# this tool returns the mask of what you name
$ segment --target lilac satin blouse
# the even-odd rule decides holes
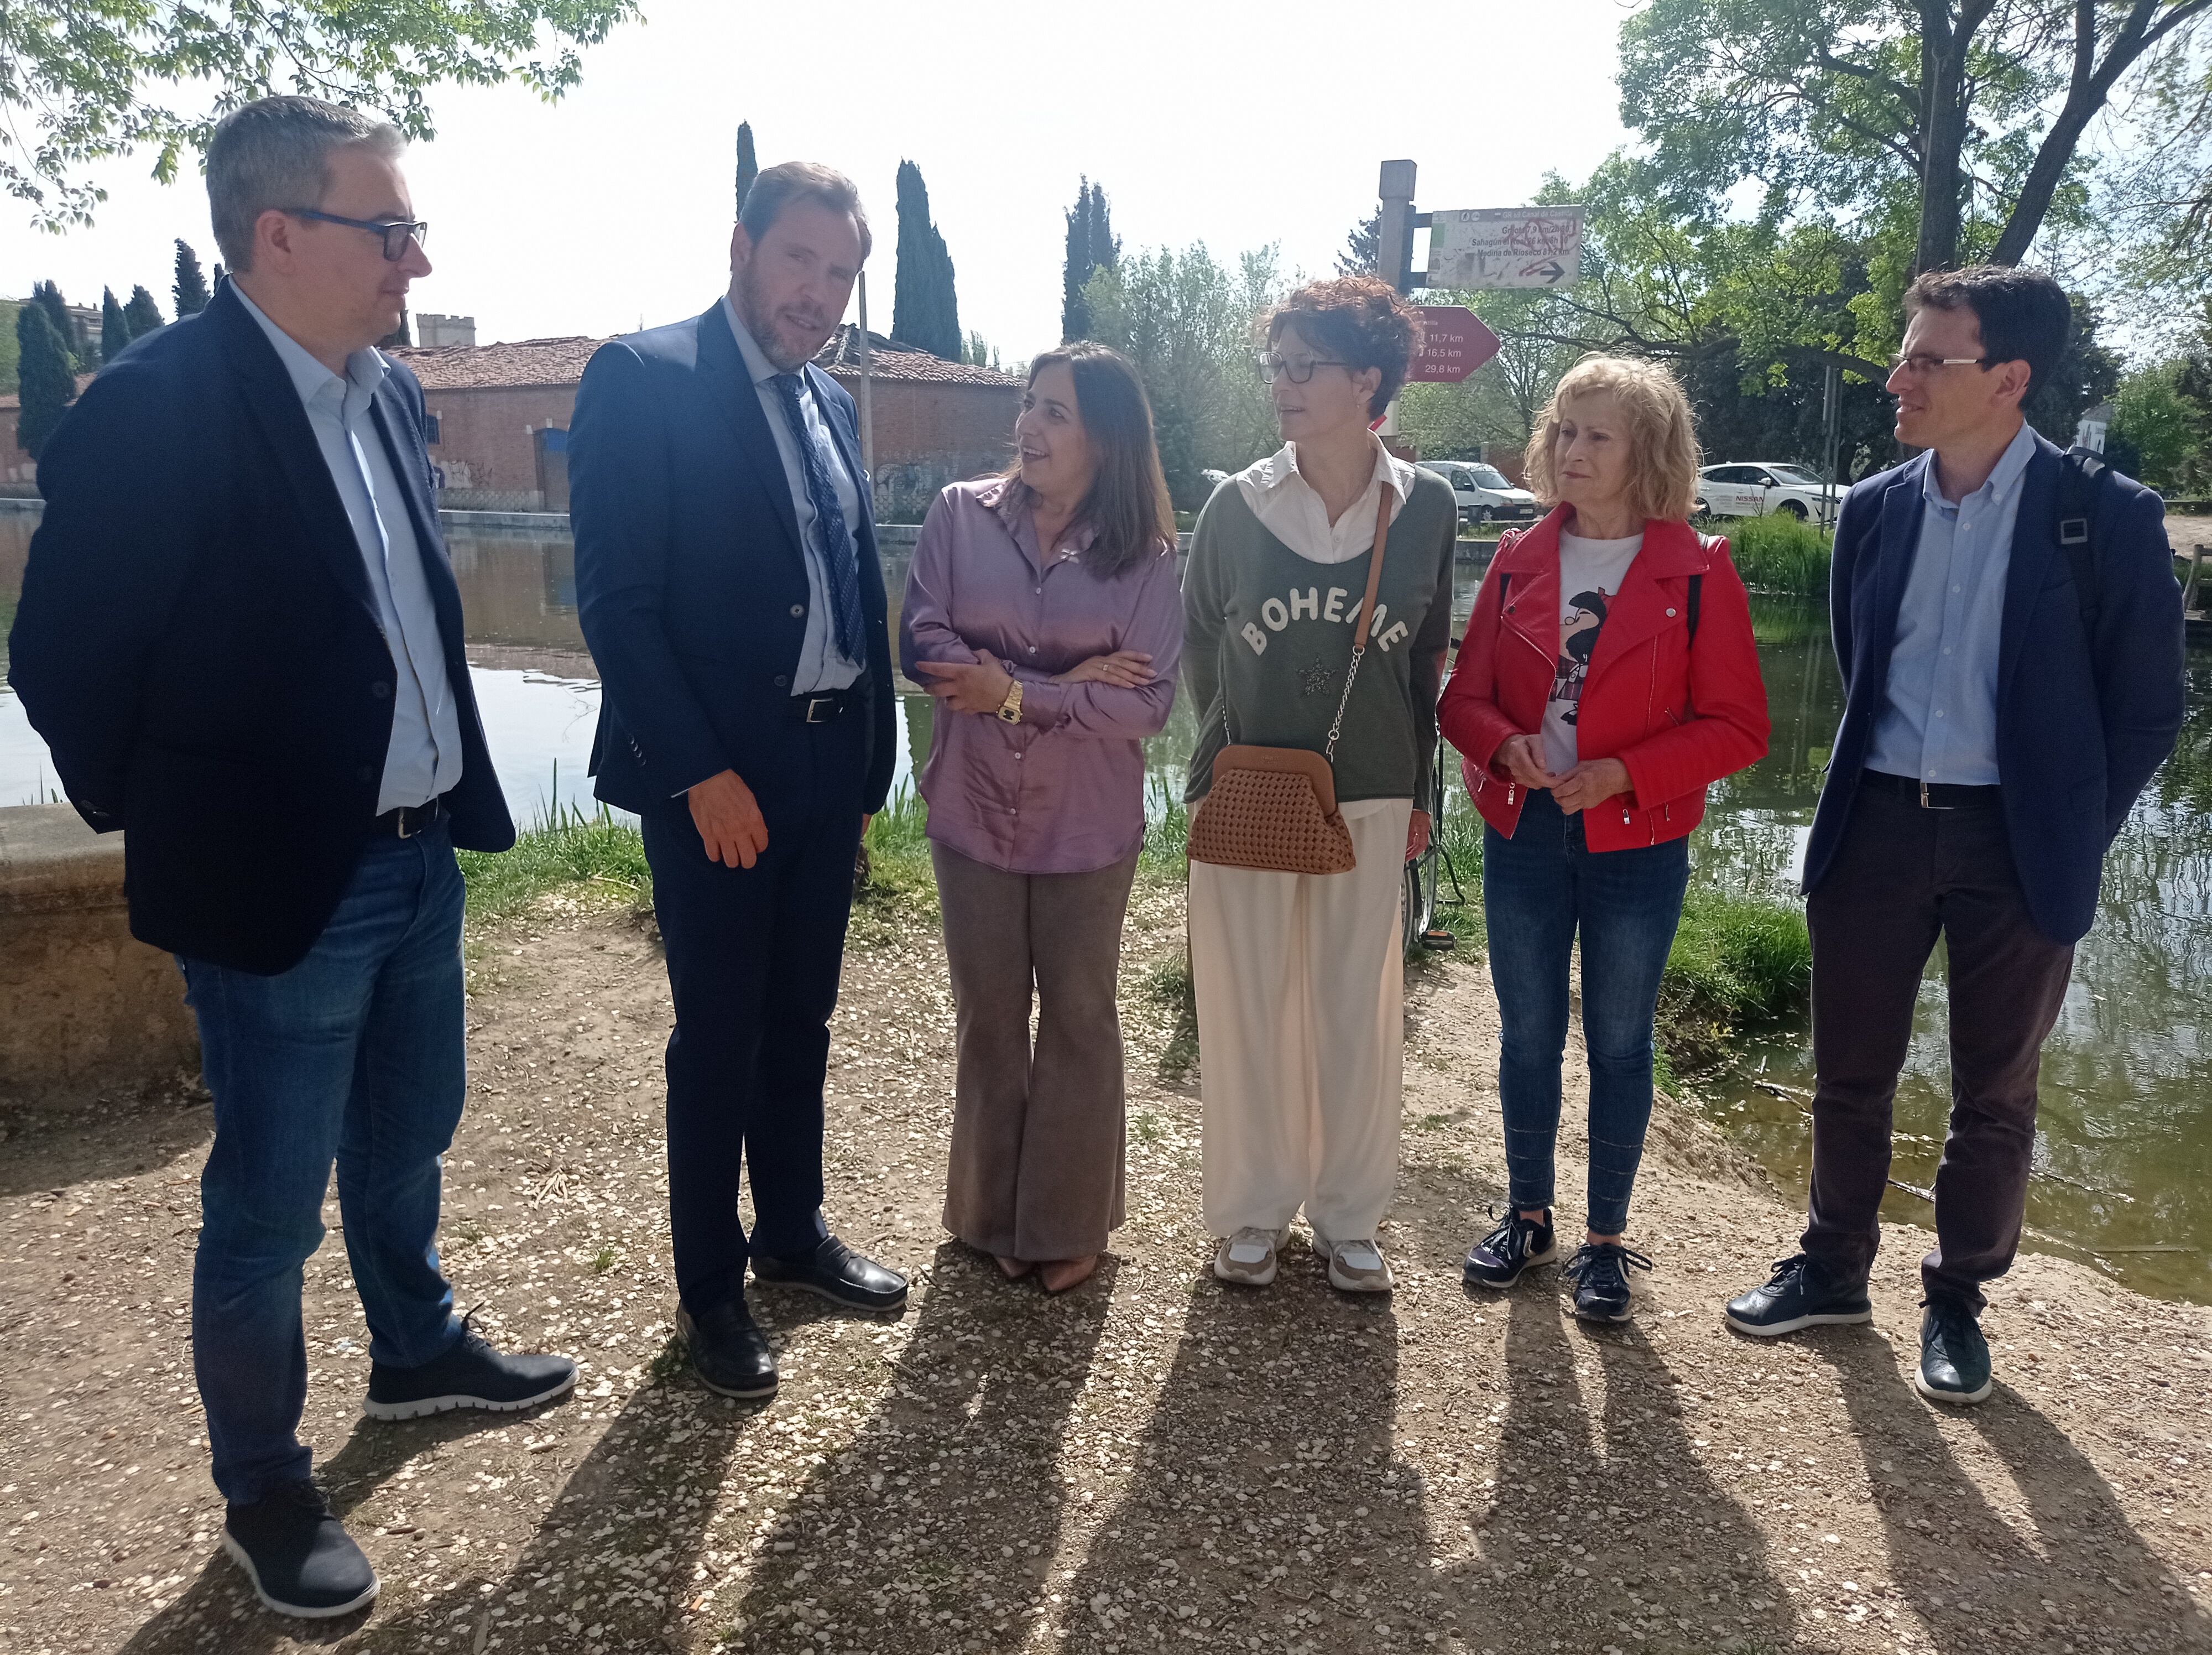
[[[1173,699],[1182,643],[1182,610],[1174,555],[1166,548],[1109,581],[1095,576],[1079,558],[1091,536],[1082,528],[1048,562],[1039,550],[1028,508],[1014,505],[1003,478],[955,483],[939,493],[920,533],[905,588],[901,641],[902,670],[919,683],[915,662],[997,657],[1024,686],[1021,723],[935,706],[932,750],[919,787],[928,805],[928,837],[960,855],[1003,871],[1029,873],[1086,873],[1113,865],[1138,849],[1143,835],[1144,739],[1164,728]],[[1150,654],[1153,682],[1141,689],[1050,680],[1089,658],[1123,649]]]

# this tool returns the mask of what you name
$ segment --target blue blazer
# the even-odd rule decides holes
[[[2104,856],[2142,789],[2173,748],[2184,716],[2184,624],[2160,496],[2115,472],[2095,490],[2092,533],[2098,592],[2094,633],[2085,627],[2069,563],[2056,530],[2063,452],[2039,435],[2023,482],[2002,607],[1996,715],[2003,814],[2018,877],[2036,927],[2056,941],[2070,944],[2087,933],[2094,916]],[[1886,689],[1900,605],[1919,539],[1925,471],[1934,456],[1926,454],[1854,485],[1838,514],[1830,588],[1832,635],[1844,683],[1845,707],[1806,853],[1803,889],[1817,890],[1839,848]]]
[[[374,818],[392,721],[394,670],[356,538],[291,378],[269,339],[226,281],[204,310],[141,338],[99,375],[57,428],[38,468],[46,511],[33,538],[9,648],[9,678],[51,751],[70,800],[95,830],[125,829],[125,876],[132,934],[155,946],[244,971],[275,975],[300,962],[322,933],[353,873]],[[463,776],[447,799],[456,844],[488,852],[507,849],[515,834],[484,740],[467,664],[460,595],[438,530],[417,380],[395,361],[372,402],[372,418],[403,492],[435,611],[463,743]]]
[[[804,727],[787,720],[811,596],[793,499],[777,447],[720,301],[698,317],[609,342],[592,356],[580,383],[568,441],[571,508],[581,626],[602,677],[602,705],[591,764],[599,800],[639,813],[665,807],[687,788],[728,769],[753,790],[770,829],[811,813],[811,750]],[[886,623],[886,602],[853,399],[811,363],[805,370],[862,500],[854,526],[866,636],[867,704],[844,715],[866,720],[864,810],[882,808],[895,760],[895,693]]]

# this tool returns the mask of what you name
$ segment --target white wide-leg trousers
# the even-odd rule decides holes
[[[1203,1208],[1210,1232],[1224,1238],[1246,1226],[1279,1231],[1303,1208],[1314,1228],[1333,1241],[1372,1238],[1394,1193],[1398,1159],[1401,1084],[1403,963],[1401,915],[1410,799],[1362,800],[1341,807],[1358,861],[1353,870],[1334,875],[1301,875],[1189,864],[1188,927],[1199,1031],[1203,1116]]]

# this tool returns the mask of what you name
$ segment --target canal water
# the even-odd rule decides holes
[[[2029,1245],[2080,1258],[2146,1292],[2212,1303],[2212,1035],[2204,1009],[2212,995],[2212,652],[2191,652],[2188,722],[2179,750],[2153,782],[2112,849],[2099,922],[2078,951],[2073,983],[2045,1061]],[[455,530],[447,537],[463,594],[473,678],[511,807],[526,823],[560,807],[592,808],[586,769],[598,706],[598,683],[575,615],[573,547],[564,532]],[[1840,685],[1820,605],[1762,599],[1753,611],[1775,728],[1769,757],[1721,786],[1692,846],[1693,878],[1717,889],[1795,899],[1790,888],[1840,709]],[[1692,1078],[1686,1090],[1795,1195],[1803,1192],[1810,1145],[1801,1102],[1814,1078],[1802,1023],[1753,1032],[1726,1070]],[[1933,1180],[1948,1103],[1940,952],[1929,969],[1897,1110],[1896,1181],[1925,1190]],[[0,684],[0,806],[53,797],[52,766],[11,692]],[[1147,764],[1155,801],[1178,795],[1195,727],[1181,703],[1168,730],[1151,745]],[[0,511],[0,637],[14,608],[34,515]],[[929,742],[931,703],[910,695],[897,728],[902,782]],[[1885,1211],[1898,1220],[1926,1220],[1927,1202],[1894,1189]],[[894,605],[906,573],[902,551],[884,559]],[[1480,575],[1463,564],[1456,607],[1463,618]]]

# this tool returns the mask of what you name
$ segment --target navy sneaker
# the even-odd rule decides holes
[[[1516,1209],[1510,1209],[1492,1231],[1470,1250],[1463,1263],[1463,1278],[1468,1285],[1501,1290],[1513,1286],[1527,1269],[1552,1263],[1559,1256],[1551,1211],[1547,1207],[1541,1220],[1527,1219]]]
[[[301,1618],[322,1619],[344,1615],[366,1607],[378,1594],[379,1582],[371,1566],[310,1481],[283,1484],[253,1504],[228,1506],[222,1537],[222,1549],[246,1572],[260,1602],[278,1614]]]
[[[1929,1400],[1954,1404],[1975,1404],[1987,1399],[1993,1387],[1991,1357],[1973,1309],[1958,1300],[1928,1299],[1921,1332],[1922,1356],[1913,1378],[1916,1390]]]
[[[1618,1243],[1584,1243],[1563,1269],[1563,1275],[1576,1283],[1574,1314],[1584,1320],[1619,1322],[1629,1319],[1632,1296],[1626,1269],[1632,1266],[1649,1273],[1655,1268],[1648,1257]]]
[[[504,1355],[495,1349],[464,1319],[462,1336],[447,1353],[428,1363],[407,1369],[373,1362],[365,1411],[369,1418],[398,1421],[465,1408],[496,1412],[516,1412],[545,1402],[568,1392],[578,1380],[575,1362],[562,1355]]]
[[[1765,1338],[1783,1335],[1815,1325],[1869,1323],[1873,1311],[1863,1281],[1839,1285],[1830,1281],[1822,1267],[1802,1253],[1776,1263],[1770,1281],[1729,1301],[1724,1312],[1728,1325],[1740,1332]]]

